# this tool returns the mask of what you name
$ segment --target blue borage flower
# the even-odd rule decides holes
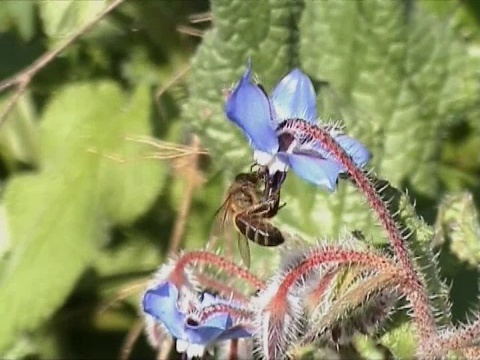
[[[235,323],[229,314],[225,312],[216,313],[201,320],[199,315],[203,310],[216,305],[232,305],[230,301],[217,297],[205,292],[196,298],[182,299],[176,286],[168,281],[162,283],[155,287],[147,290],[143,296],[142,307],[145,314],[163,325],[169,334],[177,340],[177,352],[185,352],[189,358],[202,356],[206,349],[221,341],[241,338],[252,337],[251,333],[241,326]]]
[[[335,190],[339,174],[344,173],[345,169],[329,153],[325,148],[308,134],[300,131],[301,126],[291,127],[292,123],[306,123],[310,126],[326,126],[317,123],[316,96],[312,83],[308,77],[298,69],[294,69],[279,82],[269,98],[260,85],[251,82],[251,63],[249,59],[246,71],[226,102],[225,111],[228,118],[242,129],[254,150],[254,159],[260,165],[267,166],[271,175],[278,171],[286,171],[291,167],[296,174],[308,181],[331,191]],[[364,145],[343,133],[340,129],[330,126],[326,128],[330,134],[351,157],[357,166],[363,167],[370,160],[371,155]]]

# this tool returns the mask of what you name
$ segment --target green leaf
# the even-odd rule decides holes
[[[140,234],[130,232],[126,234],[126,240],[124,245],[99,253],[95,259],[94,267],[98,275],[104,277],[113,277],[118,274],[126,276],[145,271],[151,271],[159,266],[161,259],[155,246],[146,238]]]
[[[30,355],[35,354],[38,350],[34,340],[29,336],[22,336],[17,338],[15,342],[7,351],[2,354],[4,358],[9,359],[22,359],[26,358]]]
[[[255,70],[260,76],[262,84],[269,89],[297,63],[296,37],[297,33],[296,23],[299,13],[299,2],[287,0],[253,1],[233,0],[214,0],[212,4],[212,13],[215,20],[215,27],[206,33],[196,55],[193,59],[189,85],[190,97],[184,107],[184,117],[201,136],[204,146],[208,147],[218,166],[227,165],[229,169],[245,166],[251,162],[251,153],[244,137],[225,117],[223,110],[223,100],[222,90],[237,82],[245,69],[247,58],[251,56]]]
[[[375,340],[366,336],[363,335],[354,337],[353,341],[355,348],[360,355],[362,359],[377,360],[381,360],[385,359],[385,354],[378,347]]]
[[[5,206],[3,205],[4,204],[0,205],[0,264],[2,264],[2,261],[7,254],[11,247],[11,243],[10,234],[7,225],[7,219]],[[0,267],[0,274],[2,273],[2,269]]]
[[[439,245],[446,241],[448,242],[451,252],[457,256],[460,260],[467,263],[473,267],[477,267],[480,262],[480,227],[478,213],[474,204],[472,195],[469,193],[448,194],[442,201],[440,205],[435,226],[435,245]]]
[[[326,237],[333,238],[340,238],[349,233],[356,230],[368,235],[365,239],[371,243],[381,244],[387,242],[383,231],[378,225],[378,221],[366,202],[364,197],[353,184],[346,180],[341,180],[335,193],[327,193],[304,181],[291,172],[282,189],[282,199],[288,205],[278,213],[277,218],[283,226],[282,230],[298,233],[311,241]]]
[[[110,82],[98,82],[89,84],[74,84],[61,89],[50,101],[42,117],[40,137],[41,149],[41,171],[37,174],[14,177],[7,186],[4,197],[12,244],[10,253],[2,268],[0,283],[0,298],[10,306],[0,306],[0,314],[3,320],[0,326],[0,350],[7,348],[19,333],[35,329],[52,314],[64,301],[87,266],[91,264],[96,256],[98,247],[106,241],[110,224],[129,224],[151,206],[162,184],[163,172],[159,162],[136,161],[123,163],[112,160],[110,156],[120,156],[129,159],[138,159],[144,150],[137,145],[124,139],[125,135],[144,135],[150,133],[150,100],[148,88],[140,85],[129,99],[124,95],[118,86]]]
[[[478,102],[478,66],[468,54],[464,45],[457,40],[450,24],[439,20],[409,2],[373,0],[369,1],[321,2],[307,0],[300,27],[300,57],[304,69],[317,80],[327,81],[335,94],[339,110],[346,125],[348,133],[356,136],[368,145],[374,156],[372,163],[379,174],[386,176],[396,187],[406,182],[412,183],[413,189],[430,196],[435,196],[439,184],[438,175],[442,135],[450,124]],[[324,118],[328,118],[333,113],[322,111]]]
[[[93,174],[83,171],[83,176],[53,172],[39,175],[19,176],[10,182],[5,193],[5,201],[8,211],[13,246],[1,278],[0,297],[6,306],[0,307],[0,315],[4,318],[0,329],[0,349],[4,349],[21,332],[34,329],[60,306],[95,253],[95,244],[93,240],[101,237],[104,228],[101,217],[97,210],[98,204],[93,197],[95,185]],[[79,168],[92,166],[88,163],[77,162]]]
[[[19,100],[17,104],[6,118],[5,122],[0,129],[0,155],[10,168],[15,168],[15,162],[21,162],[25,164],[37,165],[38,161],[38,137],[37,139],[38,128],[36,110],[31,97],[29,93],[25,93]],[[0,101],[0,108],[4,108],[9,100],[8,96],[5,101]]]
[[[480,147],[480,134],[473,127],[468,136],[464,136],[445,145],[442,149],[442,153],[443,162],[440,170],[440,174],[445,187],[452,192],[460,192],[467,188],[474,189],[478,183],[478,175],[480,172],[480,158],[478,155],[478,150]],[[478,116],[472,117],[472,125],[478,123]]]
[[[11,24],[15,26],[19,34],[24,41],[28,41],[31,40],[35,33],[35,15],[34,10],[35,6],[35,2],[31,1],[6,1],[2,3],[2,10],[0,13],[0,28],[3,28],[6,24],[10,25]]]
[[[474,38],[477,42],[480,38],[480,29],[477,18],[479,10],[478,3],[474,0],[459,1],[453,0],[445,0],[441,1],[431,0],[419,0],[418,2],[419,6],[424,8],[431,13],[447,21],[451,22],[456,31],[464,37],[469,39]],[[471,44],[476,47],[477,45]]]
[[[414,326],[410,323],[403,323],[403,324],[388,332],[381,338],[381,343],[386,346],[392,353],[394,359],[411,359],[415,357],[416,352],[417,340],[414,335],[415,334],[415,330]]]
[[[98,161],[97,180],[99,184],[98,192],[109,215],[115,222],[128,223],[137,217],[153,202],[152,189],[156,189],[155,194],[161,185],[161,163],[157,161],[146,161],[138,160],[145,153],[145,148],[134,142],[126,140],[127,136],[148,134],[151,130],[148,124],[150,113],[150,97],[148,89],[140,85],[130,99],[125,99],[119,87],[107,81],[89,84],[81,84],[67,88],[62,91],[63,96],[59,96],[53,101],[45,116],[50,120],[42,124],[44,134],[42,144],[43,167],[46,169],[67,166],[79,156],[92,157]],[[65,148],[65,139],[69,139],[69,146]],[[78,104],[89,104],[79,108]],[[104,99],[100,106],[98,99]],[[115,157],[122,161],[114,161]],[[70,126],[63,126],[66,122]]]
[[[227,120],[223,111],[223,99],[221,89],[239,80],[240,76],[244,71],[246,58],[252,56],[254,69],[258,74],[263,85],[270,89],[297,63],[297,44],[298,30],[296,25],[301,9],[301,2],[287,1],[276,1],[253,3],[239,0],[233,2],[217,1],[212,4],[213,17],[220,19],[215,26],[205,37],[193,62],[189,83],[190,97],[184,108],[185,117],[201,135],[204,145],[208,147],[218,167],[224,166],[225,176],[231,179],[232,172],[238,172],[252,161],[251,151],[243,134],[231,123]],[[352,187],[344,188],[334,195],[329,196],[306,184],[291,174],[282,195],[289,206],[277,216],[285,230],[301,230],[305,236],[312,238],[324,235],[337,235],[350,225],[365,231],[372,229],[372,221],[361,196],[352,194],[357,191]],[[347,206],[344,201],[347,196],[351,200]],[[347,211],[351,212],[347,217],[341,217]],[[318,219],[322,219],[322,226],[318,226]],[[315,192],[320,195],[312,196]]]
[[[107,0],[85,1],[68,0],[64,1],[46,0],[38,3],[40,12],[40,16],[46,35],[54,41],[65,38],[70,36],[81,27],[89,22],[103,10],[107,4]]]
[[[412,183],[415,190],[434,195],[437,188],[442,134],[453,120],[476,103],[478,85],[474,62],[469,58],[463,45],[455,39],[452,28],[414,7],[408,13],[404,3],[375,1],[325,2],[307,1],[303,10],[300,31],[293,25],[289,31],[280,32],[276,19],[283,25],[289,17],[293,22],[298,18],[299,4],[291,1],[288,7],[276,1],[254,5],[237,2],[228,3],[216,0],[212,7],[214,19],[219,19],[207,34],[193,61],[189,87],[191,96],[184,108],[184,115],[199,133],[219,166],[224,166],[226,177],[231,178],[233,172],[238,172],[251,161],[251,152],[243,135],[224,115],[221,89],[238,80],[245,67],[244,62],[247,55],[252,55],[254,68],[263,84],[270,88],[297,63],[296,43],[300,40],[300,64],[316,81],[328,81],[328,86],[318,87],[320,112],[325,119],[343,120],[347,132],[369,146],[374,156],[372,166],[398,187],[406,181]],[[277,217],[287,230],[299,230],[306,237],[337,236],[343,232],[356,229],[368,234],[374,242],[383,242],[384,237],[378,230],[361,194],[351,185],[343,183],[335,194],[327,194],[305,183],[292,174],[286,182],[282,195],[288,206]],[[275,38],[276,49],[266,52],[271,36],[278,33],[285,34],[284,38]],[[283,57],[286,49],[290,49],[291,57]]]

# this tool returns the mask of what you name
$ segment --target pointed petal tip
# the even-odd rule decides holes
[[[248,58],[245,70],[242,76],[241,81],[241,82],[246,81],[250,82],[251,81],[252,71],[252,63],[250,58]]]
[[[306,74],[299,68],[295,68],[286,76],[290,76],[289,75],[295,78],[307,78],[309,82],[310,80]]]
[[[247,69],[251,69],[252,67],[252,60],[250,56],[247,58],[246,65]]]
[[[317,119],[316,102],[316,96],[313,84],[308,76],[299,69],[295,68],[282,79],[275,88],[272,94],[272,99],[275,109],[277,115],[278,121],[297,118],[316,123]]]
[[[251,82],[251,69],[247,64],[247,69],[238,83],[226,101],[224,109],[227,118],[240,127],[255,149],[271,153],[278,149],[278,140],[274,129],[271,124],[271,106],[268,98],[258,85]]]

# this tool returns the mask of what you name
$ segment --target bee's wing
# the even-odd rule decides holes
[[[211,251],[215,250],[219,237],[225,236],[225,224],[227,220],[228,214],[228,207],[230,199],[228,196],[227,198],[222,204],[216,211],[213,217],[211,222],[212,224],[206,248]]]
[[[237,239],[240,255],[246,267],[249,268],[250,266],[251,257],[250,256],[249,241],[245,236],[238,234],[238,241]]]
[[[223,253],[227,256],[232,258],[234,251],[233,247],[234,243],[234,236],[235,230],[232,224],[232,218],[231,207],[232,197],[228,196],[221,206],[218,209],[215,213],[210,232],[209,239],[207,245],[207,250],[212,251],[216,251],[217,244],[219,239],[223,239]]]

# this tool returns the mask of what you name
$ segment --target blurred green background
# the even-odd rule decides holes
[[[437,250],[441,249],[441,271],[451,288],[454,321],[465,319],[466,311],[477,301],[480,252],[478,217],[480,178],[479,76],[480,72],[480,4],[474,0],[321,1],[317,0],[126,0],[37,72],[17,100],[15,85],[0,93],[0,181],[2,191],[0,209],[0,353],[2,358],[117,358],[126,335],[138,319],[139,291],[107,308],[118,292],[136,280],[147,278],[161,263],[174,238],[190,249],[203,247],[212,231],[214,214],[221,203],[226,187],[236,173],[249,168],[252,160],[246,140],[223,115],[223,92],[240,78],[248,56],[268,92],[292,67],[300,67],[313,79],[318,95],[318,110],[323,120],[342,120],[347,132],[368,145],[374,155],[370,166],[392,185],[408,193],[425,223],[414,222]],[[44,53],[55,50],[112,3],[99,0],[26,1],[2,0],[0,4],[0,79],[8,79],[27,67]],[[341,237],[353,230],[361,230],[367,240],[381,247],[387,242],[358,191],[344,180],[335,194],[323,193],[290,174],[282,194],[287,205],[275,221],[284,230],[310,240]],[[143,336],[133,348],[132,358],[155,358]],[[253,246],[252,268],[268,273],[256,260],[272,253]],[[192,155],[192,146],[207,150],[210,155]],[[178,145],[174,149],[161,142],[152,143],[154,138]]]

